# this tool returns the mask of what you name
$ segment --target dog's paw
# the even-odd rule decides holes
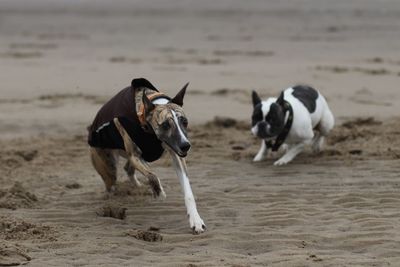
[[[312,144],[312,148],[314,152],[314,153],[318,153],[322,152],[325,140],[325,137],[323,136],[318,136],[320,137],[316,138]]]
[[[253,162],[260,162],[264,160],[265,158],[265,156],[257,154],[253,159]]]
[[[318,154],[323,151],[322,150],[321,148],[317,146],[313,146],[312,149],[312,151],[316,154]]]
[[[163,200],[162,201],[166,199],[167,195],[166,197],[166,194],[163,189],[162,189],[160,193],[156,198],[159,200]]]
[[[289,162],[288,160],[284,159],[283,160],[282,158],[274,162],[274,166],[280,166],[288,164]]]
[[[161,200],[162,200],[162,201],[166,199],[166,194],[163,189],[162,187],[160,190],[153,190],[153,195],[154,199]]]
[[[323,151],[323,144],[318,142],[317,142],[312,145],[312,149],[314,153],[319,153]]]
[[[156,176],[152,174],[148,176],[149,182],[150,187],[153,193],[153,197],[156,199],[160,199],[162,200],[166,198],[166,195],[162,186],[160,182]]]
[[[204,222],[198,213],[194,213],[196,214],[188,214],[190,227],[192,230],[193,234],[198,234],[202,233],[206,230],[206,226]]]
[[[107,187],[104,193],[104,199],[107,200],[112,198],[116,191],[116,186],[114,185],[112,185],[108,190]]]

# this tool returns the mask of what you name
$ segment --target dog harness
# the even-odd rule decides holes
[[[289,133],[293,123],[293,111],[292,107],[289,102],[285,101],[284,100],[283,109],[285,116],[287,112],[289,112],[287,121],[282,131],[277,137],[274,142],[271,140],[265,140],[265,145],[266,143],[267,148],[271,148],[274,152],[278,151],[278,150],[285,141]]]
[[[151,101],[161,98],[171,99],[169,97],[159,92],[151,83],[144,79],[133,79],[132,85],[122,90],[101,107],[96,116],[93,122],[88,128],[88,144],[92,147],[107,149],[124,149],[124,145],[123,140],[113,121],[114,118],[118,118],[120,122],[132,140],[142,152],[141,156],[145,161],[150,162],[154,161],[160,158],[164,151],[162,144],[146,121],[145,118],[144,104],[142,102],[142,94],[146,93]]]

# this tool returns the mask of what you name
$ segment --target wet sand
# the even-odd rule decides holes
[[[158,1],[154,2],[98,1],[95,7],[83,1],[38,1],[34,4],[6,0],[0,3],[0,163],[0,264],[16,264],[28,262],[28,266],[376,266],[396,265],[400,261],[399,208],[400,197],[399,190],[400,126],[398,109],[400,94],[397,86],[400,79],[399,6],[396,1],[340,1],[325,3],[316,0],[288,1],[255,1],[250,5],[237,1]],[[209,228],[203,235],[193,236],[188,227],[180,185],[167,156],[152,165],[162,182],[167,195],[166,201],[154,200],[147,187],[133,189],[121,170],[116,193],[110,198],[105,197],[103,183],[90,164],[85,130],[102,103],[129,83],[132,77],[146,77],[164,92],[173,95],[187,81],[191,82],[185,101],[193,147],[188,159],[189,172],[199,211]],[[307,83],[321,90],[328,100],[337,120],[337,125],[328,140],[325,151],[317,155],[307,150],[287,166],[275,167],[271,164],[278,156],[256,164],[251,162],[260,144],[249,132],[249,119],[251,111],[250,92],[255,88],[266,98],[295,83]],[[234,118],[233,126],[222,126],[214,120],[215,116]]]

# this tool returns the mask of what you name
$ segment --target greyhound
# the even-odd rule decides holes
[[[145,78],[133,79],[130,86],[122,90],[112,98],[100,109],[89,129],[88,143],[90,145],[92,164],[104,181],[107,192],[112,192],[115,188],[117,168],[117,160],[120,155],[127,159],[124,169],[134,186],[142,186],[135,174],[136,170],[143,174],[148,180],[153,193],[154,197],[164,199],[166,195],[159,179],[149,167],[148,163],[159,159],[166,149],[171,155],[174,167],[180,180],[183,191],[190,227],[195,235],[204,232],[206,227],[197,210],[195,199],[189,181],[185,159],[191,146],[187,136],[188,121],[182,107],[184,97],[188,83],[183,87],[173,99],[160,92]]]

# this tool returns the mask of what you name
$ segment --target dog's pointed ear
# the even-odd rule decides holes
[[[270,107],[270,112],[275,114],[279,112],[280,110],[281,112],[282,107],[277,103],[272,103]]]
[[[152,111],[155,107],[155,106],[148,98],[145,92],[145,91],[143,92],[142,101],[144,105],[145,112],[148,113]]]
[[[285,119],[285,115],[283,109],[283,108],[280,104],[276,103],[272,103],[270,107],[270,109],[269,113],[271,114],[270,118],[273,125],[280,128],[284,126]]]
[[[180,106],[183,106],[183,102],[184,96],[186,92],[186,88],[188,87],[189,83],[185,84],[184,86],[171,101],[171,102],[176,104]]]
[[[278,104],[281,106],[285,105],[284,104],[284,92],[282,91],[279,97],[276,102]]]
[[[254,107],[260,103],[261,103],[261,99],[255,90],[253,90],[252,93],[252,97],[253,107]]]

